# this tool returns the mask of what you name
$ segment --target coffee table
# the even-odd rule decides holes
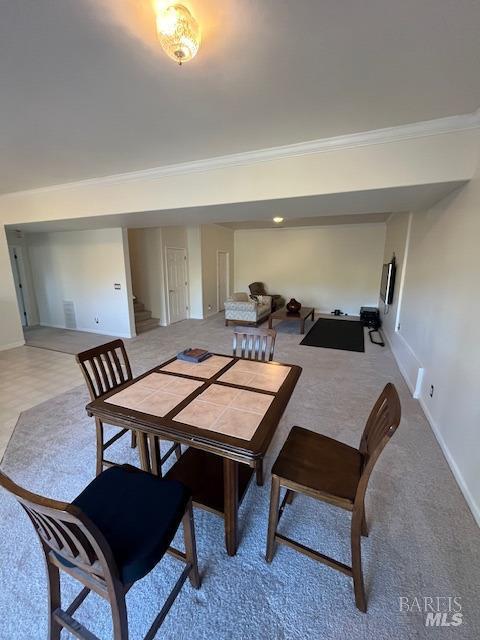
[[[268,325],[271,330],[272,326],[272,321],[275,319],[283,321],[295,321],[300,323],[300,329],[299,333],[304,335],[305,331],[305,320],[310,317],[313,322],[314,320],[314,308],[302,306],[298,313],[292,313],[288,311],[285,307],[274,312],[269,316],[269,323]]]

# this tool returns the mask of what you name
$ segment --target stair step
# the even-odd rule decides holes
[[[136,330],[137,334],[143,333],[144,332],[155,328],[159,326],[159,319],[157,318],[149,318],[149,319],[141,321],[137,323],[136,324]]]
[[[135,310],[134,314],[135,316],[135,322],[137,323],[146,320],[150,319],[152,315],[151,311],[147,310],[143,310],[139,311]]]
[[[136,312],[138,311],[142,311],[146,308],[145,307],[144,303],[142,303],[136,300],[134,300],[134,304],[133,304],[135,313]]]

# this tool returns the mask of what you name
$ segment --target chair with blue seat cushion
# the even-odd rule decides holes
[[[72,616],[92,590],[110,602],[113,622],[113,640],[128,640],[128,624],[125,597],[132,585],[150,572],[167,552],[185,563],[185,568],[162,609],[153,622],[144,640],[152,640],[188,576],[195,589],[200,586],[196,552],[191,495],[188,489],[178,481],[162,479],[131,466],[125,465],[110,468],[96,477],[72,503],[58,502],[26,491],[0,472],[0,484],[15,495],[29,516],[39,537],[45,555],[49,584],[49,640],[59,640],[63,628],[82,640],[99,640]],[[81,582],[85,587],[66,610],[61,609],[60,590],[60,569]],[[171,547],[171,542],[183,519],[185,553]]]

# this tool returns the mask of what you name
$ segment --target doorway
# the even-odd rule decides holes
[[[229,287],[229,252],[219,250],[217,253],[217,308],[219,312],[224,310],[224,303],[228,298],[230,294]]]
[[[168,295],[167,295],[169,318],[169,323],[174,323],[188,318],[188,288],[187,265],[187,252],[185,248],[172,248],[166,247],[166,264],[167,286]]]
[[[27,294],[26,289],[25,276],[24,278],[25,271],[23,263],[23,256],[21,247],[10,246],[9,249],[11,263],[14,282],[18,306],[20,314],[22,326],[27,328],[28,324],[28,318],[27,314],[26,301],[25,299]]]

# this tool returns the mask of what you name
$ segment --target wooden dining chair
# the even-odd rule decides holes
[[[287,439],[272,469],[272,481],[266,559],[272,561],[277,542],[290,547],[353,578],[356,607],[366,613],[366,602],[361,562],[361,536],[368,536],[365,512],[365,495],[370,475],[381,452],[398,427],[401,417],[400,401],[394,385],[390,383],[385,387],[370,413],[358,449],[320,434],[295,426],[291,430]],[[298,492],[352,512],[351,527],[351,552],[352,566],[348,566],[301,544],[277,532],[278,523],[287,504],[292,502],[294,493]],[[279,509],[280,487],[284,487],[286,491]]]
[[[30,492],[17,485],[7,476],[0,472],[0,485],[15,496],[28,515],[40,540],[46,563],[49,599],[49,640],[60,640],[62,628],[81,640],[100,640],[72,616],[92,590],[110,603],[113,627],[113,640],[129,640],[128,621],[125,597],[133,584],[148,574],[167,552],[184,563],[185,567],[161,610],[143,640],[153,640],[188,576],[194,589],[200,587],[190,491],[180,482],[160,478],[128,465],[111,467],[96,477],[72,503],[59,502]],[[67,608],[61,608],[60,577],[62,570],[85,586]],[[181,522],[183,522],[185,552],[181,552],[170,545]]]
[[[235,326],[233,336],[233,355],[264,362],[273,360],[276,336],[276,330],[245,326]],[[263,460],[257,460],[254,465],[256,476],[256,481],[258,486],[263,486],[264,481]]]
[[[264,361],[269,361],[273,360],[276,336],[276,330],[245,326],[235,326],[233,336],[233,355],[255,360]]]
[[[76,360],[80,366],[83,375],[92,401],[112,390],[133,379],[130,363],[123,341],[118,339],[77,354]],[[106,449],[124,435],[131,431],[131,445],[133,449],[136,445],[136,436],[135,431],[123,428],[105,442],[104,437],[104,424],[99,418],[95,417],[96,435],[96,474],[100,475],[104,468],[116,464],[104,458]],[[174,451],[177,459],[181,456],[180,444],[174,443],[160,461],[162,465]]]

